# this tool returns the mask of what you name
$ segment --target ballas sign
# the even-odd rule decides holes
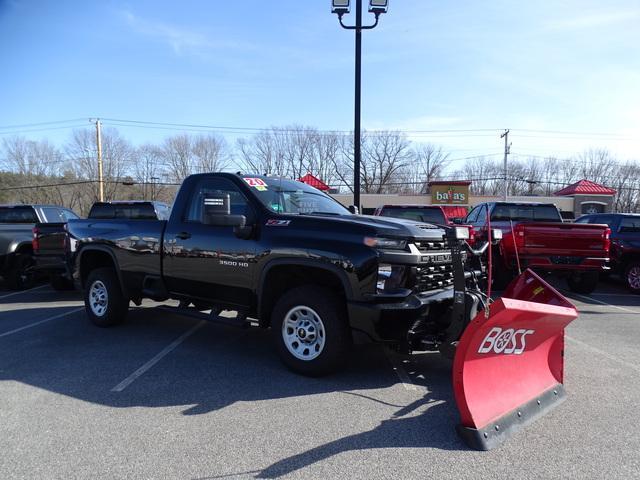
[[[469,186],[470,182],[453,182],[449,183],[443,182],[431,182],[430,187],[432,199],[432,204],[468,204],[469,198]]]

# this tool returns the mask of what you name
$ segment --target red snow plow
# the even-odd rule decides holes
[[[454,395],[462,419],[457,431],[470,447],[481,450],[488,450],[498,445],[513,433],[542,415],[564,400],[563,373],[564,328],[577,317],[577,310],[569,301],[532,271],[527,269],[509,285],[503,296],[490,305],[488,314],[481,310],[467,326],[457,346],[453,367]]]

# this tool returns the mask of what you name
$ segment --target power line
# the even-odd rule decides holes
[[[8,125],[0,126],[0,129],[29,128],[47,125],[53,125],[65,123],[75,123],[80,121],[87,120],[87,118],[78,118],[74,119],[64,120],[59,120],[46,122],[32,123],[12,125]]]
[[[26,133],[38,132],[45,131],[57,130],[73,128],[79,128],[85,126],[84,124],[80,125],[73,125],[54,127],[42,128],[26,130],[0,132],[0,135],[18,135]]]

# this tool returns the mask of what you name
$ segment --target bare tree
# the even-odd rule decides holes
[[[211,134],[195,137],[192,141],[192,147],[191,149],[195,165],[194,168],[195,172],[200,173],[213,172],[222,171],[229,167],[232,159],[232,155],[228,145],[224,137],[218,135]]]
[[[134,179],[141,185],[140,192],[143,199],[156,200],[164,194],[165,187],[160,184],[162,179],[166,175],[163,163],[163,156],[160,148],[151,144],[147,144],[137,148],[134,154],[135,160]]]

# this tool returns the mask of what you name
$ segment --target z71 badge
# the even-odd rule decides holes
[[[290,220],[269,219],[268,219],[265,225],[268,226],[287,226],[290,224]]]

